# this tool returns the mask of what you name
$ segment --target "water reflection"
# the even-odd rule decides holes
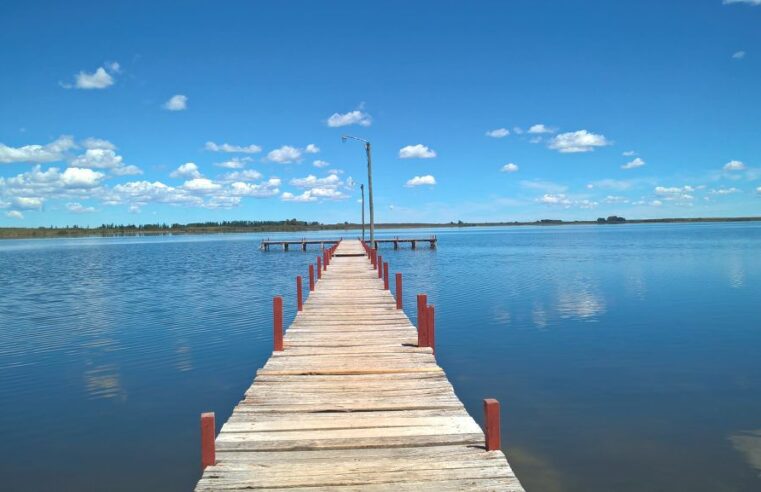
[[[759,478],[761,478],[761,429],[755,429],[757,430],[743,431],[730,435],[729,439],[736,450],[741,453],[749,465],[759,472]]]
[[[127,397],[126,391],[121,386],[117,367],[113,364],[107,364],[86,369],[83,374],[86,392],[89,398],[97,399],[100,398],[118,398],[125,401]]]

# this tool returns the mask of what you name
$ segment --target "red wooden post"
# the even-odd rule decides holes
[[[500,412],[500,403],[495,399],[484,399],[485,431],[485,446],[487,451],[501,450]]]
[[[328,265],[330,262],[332,256],[332,252],[330,251],[329,251],[325,254],[325,258],[324,265],[323,269],[326,270]]]
[[[314,291],[315,286],[314,269],[314,265],[310,263],[309,268],[309,289],[310,291]]]
[[[276,295],[273,299],[273,325],[274,351],[283,351],[283,302],[282,297]]]
[[[297,301],[297,311],[303,311],[303,296],[302,277],[297,275],[296,279]]]
[[[424,347],[428,346],[427,340],[428,334],[426,323],[426,319],[427,311],[426,307],[427,303],[427,295],[423,294],[417,294],[417,318],[418,340],[418,347]]]
[[[377,259],[378,274],[378,278],[382,278],[383,274],[383,259],[382,255],[379,255]]]
[[[389,279],[388,266],[388,262],[385,262],[383,268],[384,289],[385,290],[389,290]]]
[[[201,467],[203,471],[208,466],[212,466],[216,464],[215,453],[215,414],[212,412],[206,412],[201,414]]]
[[[402,273],[396,273],[395,277],[396,283],[396,308],[401,310],[403,307],[403,296],[402,277]]]
[[[317,258],[317,278],[318,280],[321,279],[322,271],[322,258],[318,257]]]
[[[435,310],[433,305],[427,306],[426,321],[426,327],[428,332],[427,339],[428,344],[432,349],[432,351],[435,355]]]

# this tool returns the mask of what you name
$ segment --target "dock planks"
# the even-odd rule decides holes
[[[285,489],[289,491],[482,490],[524,491],[501,451],[485,451],[483,431],[463,407],[429,347],[417,347],[417,331],[402,310],[397,310],[394,299],[368,261],[359,241],[340,242],[335,257],[285,334],[283,352],[274,352],[216,438],[216,464],[205,469],[196,491]]]

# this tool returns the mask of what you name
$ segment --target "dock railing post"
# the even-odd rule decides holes
[[[273,299],[273,329],[274,351],[283,351],[283,302],[282,297],[276,295]]]
[[[383,272],[383,259],[382,255],[379,255],[377,259],[378,278],[382,278]]]
[[[395,273],[396,287],[396,308],[399,310],[403,309],[403,294],[402,277],[402,273]]]
[[[500,410],[500,403],[495,399],[484,399],[485,432],[485,446],[487,451],[501,450]]]
[[[315,285],[314,269],[314,265],[310,263],[309,268],[309,288],[310,292],[314,291]]]
[[[384,284],[384,290],[389,290],[389,277],[388,266],[388,262],[385,262],[384,265],[383,269],[384,275],[383,274]]]
[[[432,351],[435,355],[435,309],[433,305],[429,305],[431,306],[427,306],[426,319],[426,327],[428,332],[427,336],[427,340],[428,346],[432,348]]]
[[[206,412],[201,414],[201,467],[203,471],[208,466],[212,466],[216,464],[215,449],[215,416],[214,412]]]
[[[427,307],[427,295],[423,294],[417,294],[417,318],[418,340],[418,347],[424,347],[428,346],[427,340],[428,332],[426,324]]]
[[[318,255],[317,260],[317,278],[318,280],[321,279],[322,273],[322,260]]]
[[[303,311],[303,293],[302,278],[300,275],[296,277],[297,305],[297,311]]]

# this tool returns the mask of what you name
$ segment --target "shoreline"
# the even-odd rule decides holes
[[[0,239],[70,238],[79,237],[108,237],[170,235],[191,235],[214,234],[311,232],[330,231],[348,231],[361,229],[361,224],[350,223],[336,224],[294,223],[290,221],[284,221],[280,223],[272,223],[265,225],[197,225],[193,224],[185,225],[175,224],[171,226],[158,224],[97,227],[75,227],[63,228],[49,227],[27,228],[10,228],[0,227]],[[532,222],[494,222],[472,223],[461,222],[437,223],[390,223],[376,224],[376,230],[395,229],[446,228],[548,226],[581,225],[613,226],[624,224],[692,223],[741,222],[761,222],[761,216],[754,217],[715,217],[693,218],[636,219],[606,222],[598,220],[568,221],[545,219]]]

